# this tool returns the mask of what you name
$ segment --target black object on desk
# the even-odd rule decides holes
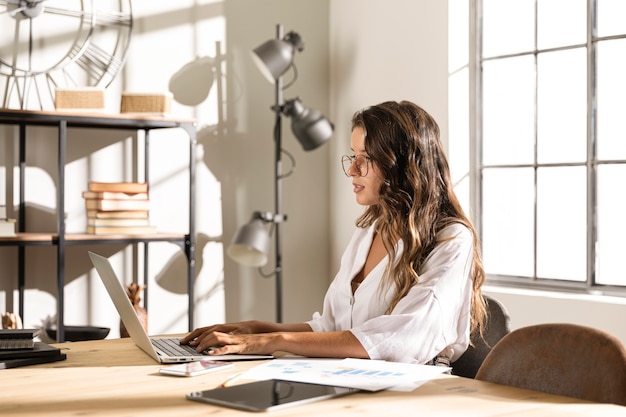
[[[66,359],[66,354],[62,353],[61,349],[54,347],[42,342],[35,342],[33,349],[0,350],[0,369],[8,369],[17,367],[64,360]]]
[[[82,326],[64,326],[65,330],[65,341],[76,341],[99,340],[104,339],[110,331],[110,328],[106,327]],[[56,328],[47,328],[45,329],[47,336],[53,339],[57,339],[57,333]]]
[[[5,350],[33,349],[34,345],[34,339],[39,333],[39,329],[0,329],[0,351]]]
[[[221,388],[189,393],[186,398],[190,400],[248,411],[268,411],[332,398],[358,392],[359,389],[309,383],[269,379]]]

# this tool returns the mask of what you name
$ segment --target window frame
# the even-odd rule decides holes
[[[537,0],[535,0],[535,44],[533,50],[519,53],[493,56],[482,58],[482,0],[470,0],[470,111],[471,178],[470,203],[472,211],[478,215],[473,219],[479,236],[483,237],[483,173],[486,169],[511,168],[532,168],[534,172],[534,191],[535,199],[533,203],[535,213],[533,242],[534,246],[533,277],[509,275],[487,274],[487,283],[501,286],[603,295],[626,297],[626,286],[604,285],[596,283],[596,252],[595,243],[597,239],[597,170],[599,165],[618,164],[626,164],[626,160],[598,160],[596,151],[597,123],[596,119],[597,109],[596,97],[597,91],[597,46],[600,41],[619,39],[626,39],[626,34],[601,37],[597,36],[597,0],[587,0],[587,34],[585,43],[554,48],[537,49]],[[534,114],[537,115],[537,63],[539,54],[572,49],[586,47],[587,63],[587,108],[586,127],[587,153],[585,162],[575,163],[538,163],[536,151],[537,147],[537,120],[535,115],[534,139],[535,157],[532,164],[484,165],[482,158],[483,153],[482,132],[483,125],[482,68],[483,62],[515,57],[532,55],[534,59],[535,73]],[[586,170],[587,191],[586,204],[587,227],[586,246],[586,278],[584,282],[537,277],[537,169],[544,167],[565,167],[567,166],[584,166]]]

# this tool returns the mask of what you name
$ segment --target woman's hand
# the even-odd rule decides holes
[[[201,352],[211,348],[224,346],[224,339],[215,335],[242,335],[246,334],[250,335],[254,334],[270,332],[274,330],[271,323],[258,321],[245,321],[241,322],[220,324],[198,328],[194,330],[180,340],[180,344],[188,344],[196,348],[197,351]],[[244,353],[242,350],[236,353]]]
[[[320,336],[319,334],[313,334],[311,327],[305,323],[276,323],[252,320],[243,322],[220,324],[198,328],[194,330],[180,340],[180,344],[187,344],[195,348],[199,352],[207,351],[211,354],[231,354],[235,353],[246,354],[272,354],[277,351],[281,351],[288,347],[297,351],[301,349],[307,351],[311,349],[315,350],[313,345]],[[302,338],[302,343],[297,342]]]
[[[273,354],[279,351],[304,356],[314,357],[355,358],[369,358],[369,354],[363,347],[357,338],[349,331],[313,332],[308,324],[276,324],[256,321],[216,325],[196,329],[181,340],[181,344],[187,343],[199,352],[208,351],[208,355],[235,354]]]
[[[200,341],[197,348],[201,351],[206,350],[208,345],[212,349],[208,351],[208,355],[239,354],[260,354],[264,355],[273,354],[277,349],[280,333],[242,334],[230,334],[218,332],[213,332],[210,336]]]

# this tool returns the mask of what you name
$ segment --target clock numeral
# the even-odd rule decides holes
[[[74,56],[79,55],[75,62],[82,69],[92,78],[99,82],[107,74],[115,75],[122,66],[123,62],[92,42],[88,46],[81,55],[79,47],[74,48]]]
[[[3,101],[3,107],[10,108],[16,105],[22,110],[32,108],[31,103],[37,103],[38,110],[42,110],[46,108],[54,107],[54,96],[57,84],[51,74],[42,74],[36,75],[23,73],[23,75],[17,75],[6,80]]]
[[[6,108],[10,108],[10,99],[13,95],[13,91],[15,88],[15,95],[22,109],[23,107],[23,96],[19,87],[18,83],[18,79],[15,75],[15,77],[11,77],[7,78],[4,87],[4,94],[2,107]]]

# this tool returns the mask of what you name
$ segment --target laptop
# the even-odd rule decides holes
[[[197,352],[193,347],[179,344],[179,338],[173,337],[149,337],[141,324],[121,283],[107,258],[92,252],[88,251],[89,256],[108,293],[118,312],[122,321],[134,343],[141,349],[159,363],[170,363],[189,362],[203,360],[224,360],[228,361],[270,359],[275,357],[271,355],[251,355],[241,354],[209,355]]]

